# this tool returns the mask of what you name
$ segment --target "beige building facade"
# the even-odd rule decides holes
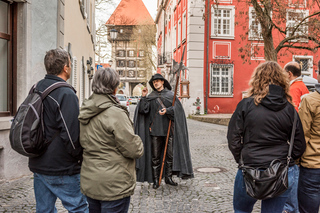
[[[19,106],[26,97],[31,87],[38,81],[44,78],[46,74],[45,68],[43,62],[46,51],[60,47],[68,51],[72,58],[73,73],[69,83],[75,87],[81,104],[84,99],[90,96],[90,78],[92,77],[94,69],[95,26],[94,19],[94,0],[16,0],[0,0],[0,85],[2,85],[0,93],[0,179],[13,179],[30,173],[28,166],[28,158],[20,155],[11,149],[9,138],[9,133],[12,120]]]

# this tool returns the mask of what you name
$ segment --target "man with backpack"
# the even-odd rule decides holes
[[[34,174],[34,189],[36,201],[36,211],[41,213],[46,212],[56,212],[55,204],[57,197],[61,200],[64,207],[70,212],[88,212],[88,205],[85,197],[80,191],[80,169],[82,161],[82,148],[79,142],[79,120],[78,122],[79,108],[78,99],[73,89],[65,86],[62,86],[52,91],[43,101],[43,110],[44,138],[50,142],[45,152],[41,155],[37,157],[29,157],[29,168]],[[64,82],[70,78],[71,72],[71,60],[67,51],[60,49],[54,49],[47,52],[44,61],[47,74],[44,79],[38,82],[35,87],[36,91],[42,92],[55,83],[60,82]]]

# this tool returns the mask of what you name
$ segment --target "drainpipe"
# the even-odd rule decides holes
[[[164,21],[163,26],[163,61],[164,63],[165,53],[165,26],[166,14],[164,4],[165,2],[164,1],[162,2],[163,16],[164,16],[163,21]]]
[[[210,36],[209,27],[210,26],[209,23],[210,7],[210,0],[207,0],[207,27],[206,44],[206,87],[205,104],[205,112],[208,113],[208,81],[209,65],[209,34]]]

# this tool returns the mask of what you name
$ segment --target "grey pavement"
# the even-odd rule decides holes
[[[152,184],[146,183],[138,183],[134,194],[131,199],[129,212],[153,212],[157,213],[178,212],[184,213],[193,212],[233,212],[232,202],[233,196],[233,184],[235,175],[237,170],[237,166],[228,148],[226,137],[227,127],[225,126],[202,122],[188,119],[189,138],[195,178],[188,180],[184,180],[174,177],[174,180],[180,184],[176,187],[167,185],[163,182],[157,190],[152,189]],[[33,190],[33,181],[32,176],[28,176],[18,179],[0,183],[0,212],[35,212],[35,202]],[[59,212],[67,212],[62,206],[60,201],[56,204]],[[260,202],[257,202],[253,212],[260,212]]]

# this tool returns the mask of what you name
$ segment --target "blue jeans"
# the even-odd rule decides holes
[[[55,204],[58,197],[64,206],[69,212],[80,213],[88,213],[88,205],[85,196],[81,193],[80,188],[80,174],[69,176],[53,176],[43,175],[38,173],[34,173],[34,188],[36,203],[36,213],[56,213],[57,211]]]
[[[130,200],[130,196],[118,200],[110,201],[102,201],[93,199],[89,197],[87,197],[87,198],[89,205],[89,209],[90,213],[127,213],[129,208]]]
[[[245,184],[243,178],[242,170],[239,169],[236,175],[234,186],[234,191],[233,202],[234,212],[237,213],[247,213],[252,212],[254,204],[256,203],[257,199],[255,199],[249,196],[246,192]],[[261,213],[281,213],[285,204],[286,201],[291,191],[291,190],[293,183],[293,175],[294,167],[289,167],[288,174],[288,180],[289,184],[287,191],[286,191],[282,194],[274,198],[263,200],[261,202]]]
[[[291,192],[291,193],[288,198],[285,205],[283,210],[286,212],[293,213],[299,213],[298,198],[298,190],[299,172],[299,167],[296,165],[294,165],[294,175],[293,186]]]
[[[320,199],[320,169],[311,169],[300,166],[300,172],[298,188],[298,192],[299,210],[302,213],[314,213],[319,211]]]

